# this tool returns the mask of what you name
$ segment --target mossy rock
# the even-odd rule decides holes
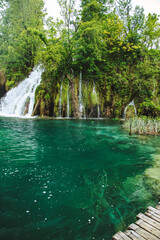
[[[132,118],[135,117],[135,110],[134,106],[128,106],[126,113],[126,119]]]
[[[155,194],[155,195],[159,196],[160,194],[160,155],[156,154],[158,155],[153,155],[154,161],[153,167],[151,167],[145,171],[145,176],[147,184],[152,188]]]

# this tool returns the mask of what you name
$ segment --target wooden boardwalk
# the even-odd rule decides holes
[[[125,232],[122,232],[120,231],[113,236],[112,239],[115,240],[160,240],[160,201],[159,204],[155,207],[157,208],[149,207],[148,208],[146,213],[144,214],[141,213],[137,215],[137,219],[139,219],[134,223],[136,224],[131,224]]]

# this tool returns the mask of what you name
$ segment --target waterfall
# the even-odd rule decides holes
[[[134,100],[133,100],[125,107],[124,112],[124,120],[126,116],[127,109],[129,106],[133,106],[133,108],[134,106],[135,116],[137,116],[137,112],[134,102]]]
[[[69,118],[70,105],[69,104],[69,83],[68,81],[68,85],[67,98],[67,118]]]
[[[79,109],[81,117],[82,117],[82,114],[84,114],[84,119],[85,117],[85,112],[82,96],[82,71],[80,70],[79,85]]]
[[[97,117],[100,118],[100,110],[98,98],[97,93],[95,89],[95,84],[94,82],[93,93],[95,95],[97,104]]]
[[[62,86],[63,82],[64,81],[61,81],[60,92],[59,106],[59,118],[63,117],[62,116],[62,96],[63,84]]]
[[[15,117],[31,117],[34,105],[35,91],[37,87],[40,84],[42,71],[39,66],[36,70],[36,67],[29,76],[28,78],[27,78],[23,81],[19,83],[17,87],[13,88],[9,91],[7,93],[0,101],[0,116]]]

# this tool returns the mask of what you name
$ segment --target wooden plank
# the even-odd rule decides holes
[[[137,216],[138,220],[139,219],[135,224],[131,224],[128,228],[124,233],[120,231],[113,236],[112,239],[115,240],[160,240],[160,201],[157,206],[154,208],[150,206],[146,209],[148,209],[146,213],[145,211],[145,214],[139,213]]]
[[[160,215],[160,210],[154,208],[150,206],[150,207],[147,208],[147,209],[152,211],[159,215]]]
[[[160,210],[160,206],[159,203],[156,207],[156,209]]]
[[[132,230],[126,230],[124,233],[133,240],[138,240],[136,239],[141,240],[146,240],[146,239],[139,235],[139,234]]]
[[[150,225],[142,220],[138,220],[138,222],[137,220],[135,224],[139,226],[150,233],[151,234],[155,236],[159,239],[160,235],[160,231],[154,227]]]
[[[159,230],[160,230],[160,223],[157,222],[151,218],[141,213],[140,212],[137,216],[137,218],[142,220],[145,221],[145,222]]]
[[[132,239],[128,237],[125,233],[121,232],[119,232],[119,234],[122,238],[124,240],[130,240]]]
[[[154,212],[150,210],[147,211],[147,212],[152,214],[156,216],[156,217],[160,219],[160,215],[159,215]]]
[[[158,238],[155,236],[154,236],[150,233],[145,230],[139,226],[135,224],[130,224],[128,228],[135,231],[137,233],[141,236],[147,240],[159,240],[159,238]]]
[[[160,223],[160,218],[156,216],[159,216],[157,215],[152,212],[146,212],[145,215]]]
[[[112,238],[114,240],[123,240],[123,238],[119,235],[120,231],[119,232],[115,234]]]

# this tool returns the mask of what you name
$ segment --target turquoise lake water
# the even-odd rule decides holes
[[[123,230],[131,223],[136,220],[136,215],[140,212],[144,212],[149,205],[155,206],[158,201],[157,197],[151,186],[147,185],[145,174],[147,169],[152,168],[153,162],[153,155],[157,153],[160,141],[160,137],[130,136],[123,129],[121,124],[115,121],[79,120],[53,120],[0,118],[0,169],[1,173],[0,178],[0,239],[7,240],[90,240],[108,240],[119,230]]]

